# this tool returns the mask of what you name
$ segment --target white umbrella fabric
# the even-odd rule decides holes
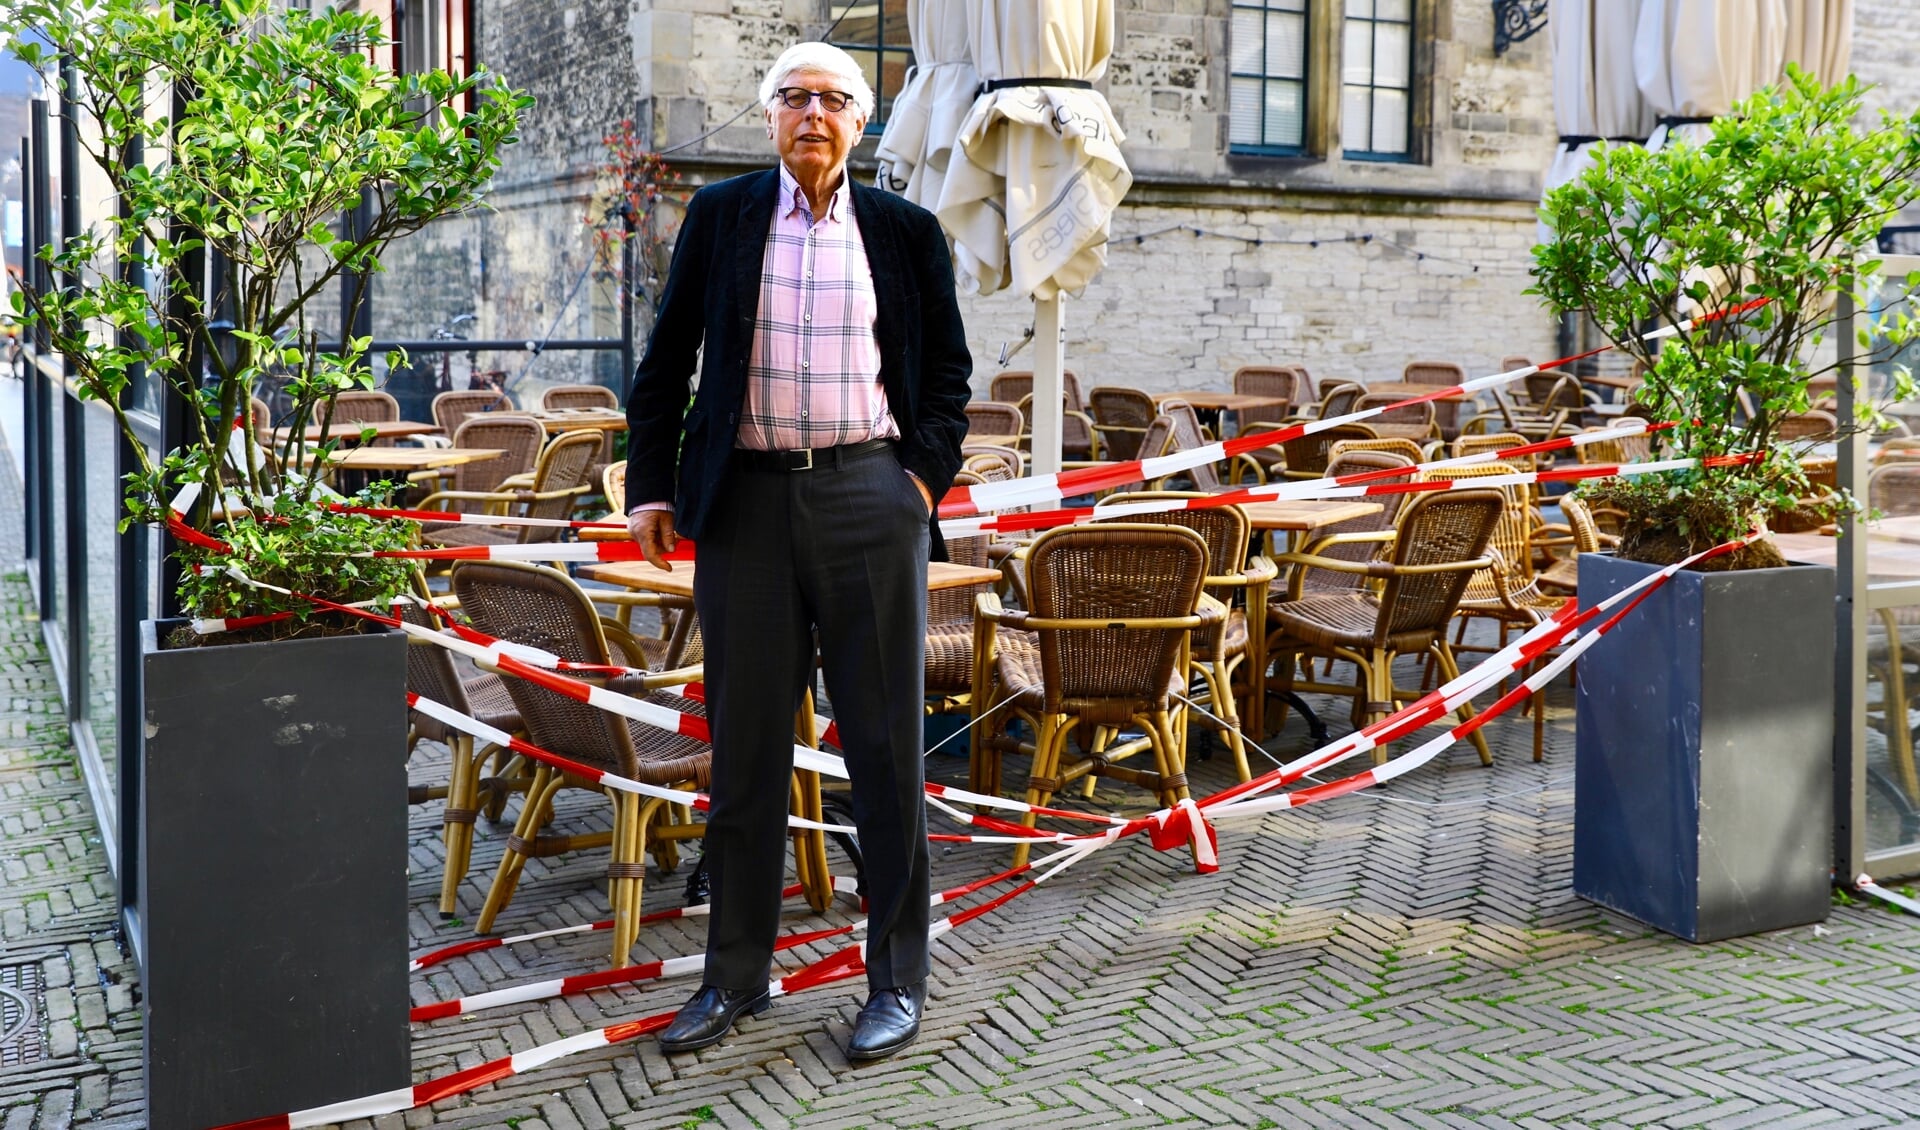
[[[1785,59],[1809,72],[1824,84],[1833,84],[1849,72],[1854,23],[1854,0],[1788,0]]]
[[[1549,24],[1553,53],[1553,82],[1555,114],[1560,143],[1544,178],[1543,193],[1575,179],[1593,163],[1593,148],[1603,140],[1612,144],[1641,143],[1654,126],[1653,116],[1636,82],[1632,53],[1642,0],[1559,0]],[[1542,224],[1542,241],[1551,235]]]
[[[1633,54],[1637,84],[1659,121],[1647,143],[1650,148],[1661,148],[1670,136],[1691,141],[1703,140],[1711,134],[1706,122],[1731,110],[1733,104],[1775,80],[1783,68],[1788,28],[1788,0],[1644,0],[1638,21]]]
[[[1133,179],[1118,146],[1124,137],[1105,98],[1092,85],[1103,76],[1114,42],[1113,0],[965,0],[973,59],[981,89],[959,131],[936,212],[953,242],[956,277],[961,288],[983,295],[1006,287],[1035,299],[1035,358],[1032,430],[1033,472],[1048,473],[1059,469],[1063,356],[1062,294],[1079,294],[1104,265],[1112,215]]]
[[[971,58],[968,6],[949,0],[911,0],[907,11],[909,35],[915,62],[891,108],[877,151],[880,166],[876,184],[930,210],[937,207],[956,139],[973,103],[979,82]]]

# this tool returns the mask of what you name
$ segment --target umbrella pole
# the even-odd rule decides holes
[[[1035,298],[1035,345],[1034,392],[1031,403],[1031,474],[1050,474],[1060,470],[1063,421],[1064,324],[1062,295],[1057,292],[1052,298]]]

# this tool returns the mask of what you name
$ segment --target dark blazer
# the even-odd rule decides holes
[[[765,249],[781,180],[775,169],[710,184],[693,195],[680,230],[655,330],[636,370],[627,408],[629,428],[628,505],[673,499],[677,532],[698,542],[732,460],[745,393]],[[875,331],[881,358],[880,377],[901,436],[898,458],[939,499],[961,464],[972,365],[956,300],[948,246],[933,214],[901,198],[853,181],[851,200],[873,277],[877,306]],[[688,381],[703,345],[698,389],[688,405]],[[945,557],[938,526],[930,520],[933,556]]]

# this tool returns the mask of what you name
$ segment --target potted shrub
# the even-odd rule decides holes
[[[92,122],[82,144],[112,186],[120,218],[39,255],[76,286],[14,294],[15,312],[48,328],[84,396],[106,403],[131,438],[124,401],[141,374],[186,403],[187,441],[156,460],[134,439],[141,465],[126,485],[126,522],[171,524],[184,618],[253,621],[247,630],[200,637],[179,621],[145,624],[138,891],[150,1125],[203,1126],[302,1108],[408,1082],[404,641],[249,580],[342,603],[389,600],[408,585],[407,563],[362,556],[409,543],[408,525],[333,511],[319,476],[298,473],[326,456],[336,436],[307,445],[300,431],[334,394],[372,383],[364,339],[321,353],[307,307],[327,286],[374,269],[389,242],[479,200],[528,98],[485,75],[394,74],[371,61],[388,50],[374,15],[291,9],[270,1],[12,0],[0,22],[30,66],[56,62],[64,94]],[[273,452],[261,449],[249,414],[253,395],[270,381],[283,388],[293,437]],[[207,296],[194,264],[213,254],[226,264],[224,292]],[[328,225],[371,195],[372,219],[340,237]]]
[[[1657,457],[1702,459],[1695,469],[1586,484],[1583,497],[1624,514],[1618,553],[1581,558],[1578,593],[1589,606],[1661,567],[1785,517],[1852,511],[1853,499],[1829,495],[1812,503],[1800,458],[1811,443],[1782,439],[1782,424],[1811,407],[1811,378],[1838,370],[1832,338],[1836,294],[1851,291],[1862,310],[1883,281],[1868,251],[1879,228],[1920,192],[1920,115],[1862,123],[1861,86],[1850,77],[1829,88],[1796,69],[1779,86],[1759,92],[1713,123],[1711,139],[1654,150],[1608,147],[1585,176],[1549,194],[1541,211],[1556,236],[1534,250],[1534,289],[1556,312],[1581,311],[1647,372],[1634,398],[1647,415],[1677,425],[1654,438]],[[1580,661],[1577,679],[1575,892],[1691,940],[1706,941],[1824,918],[1830,900],[1835,585],[1831,569],[1790,566],[1765,538],[1674,578]],[[1890,353],[1914,337],[1905,315],[1881,312],[1860,347]],[[1857,417],[1841,430],[1883,427],[1881,411],[1863,394]],[[1911,398],[1913,380],[1897,369],[1883,400]],[[1695,326],[1651,344],[1639,335],[1692,317]]]

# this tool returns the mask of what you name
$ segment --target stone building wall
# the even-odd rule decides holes
[[[1495,57],[1491,7],[1482,0],[1421,0],[1425,35],[1417,59],[1429,97],[1415,165],[1323,159],[1269,159],[1226,152],[1228,0],[1116,0],[1116,47],[1105,86],[1123,130],[1136,185],[1115,217],[1108,269],[1067,310],[1069,362],[1089,383],[1124,383],[1152,389],[1223,385],[1234,366],[1259,361],[1297,361],[1320,374],[1389,379],[1413,358],[1453,359],[1480,373],[1508,355],[1555,356],[1558,327],[1525,292],[1539,178],[1554,148],[1548,36],[1543,33]],[[824,32],[840,0],[478,0],[482,58],[536,98],[486,212],[395,254],[377,331],[406,323],[419,333],[458,312],[462,263],[480,337],[613,336],[619,331],[610,284],[587,271],[590,241],[586,226],[602,135],[621,118],[635,117],[644,139],[671,158],[690,187],[771,163],[754,93],[762,70],[786,44]],[[1920,27],[1905,14],[1911,0],[1859,0],[1855,66],[1882,106],[1920,105]],[[962,302],[982,390],[1005,343],[1019,340],[1031,320],[1031,304],[1001,293]],[[535,379],[616,379],[612,358],[549,353],[533,369]],[[853,155],[859,175],[872,175],[872,140]],[[479,362],[519,372],[526,358],[502,354]],[[1155,234],[1165,227],[1200,228],[1209,235]]]

